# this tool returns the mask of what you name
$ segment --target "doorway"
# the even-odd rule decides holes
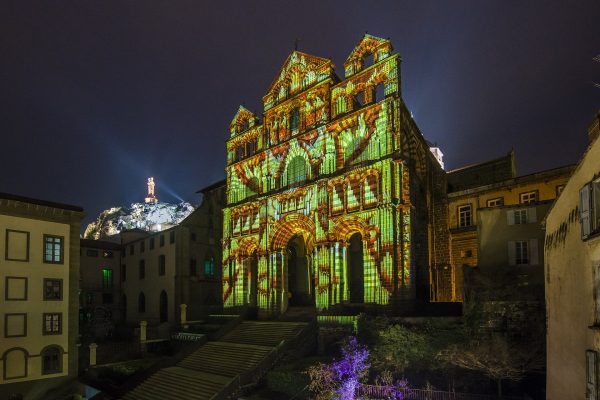
[[[363,253],[362,235],[359,233],[355,233],[350,238],[347,256],[348,280],[350,300],[351,303],[364,303],[364,276]]]
[[[287,268],[288,290],[290,294],[289,303],[290,306],[310,306],[314,305],[314,300],[312,294],[311,280],[309,262],[305,242],[301,235],[294,235],[287,244]]]

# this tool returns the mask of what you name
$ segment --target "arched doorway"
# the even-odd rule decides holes
[[[168,320],[168,300],[166,292],[163,289],[160,294],[160,298],[159,302],[160,312],[159,310],[160,316],[160,322],[167,322]]]
[[[350,237],[347,255],[348,280],[350,300],[351,303],[364,303],[364,275],[363,254],[362,235],[359,233],[355,233]]]
[[[305,306],[314,305],[313,292],[311,285],[309,261],[305,242],[301,235],[295,235],[289,241],[287,247],[287,270],[288,290],[290,294],[289,303],[290,306]]]

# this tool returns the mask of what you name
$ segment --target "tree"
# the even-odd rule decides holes
[[[502,384],[503,380],[520,381],[528,371],[539,367],[543,360],[543,356],[538,352],[509,342],[505,336],[495,335],[488,338],[473,342],[466,346],[453,345],[437,354],[439,359],[464,369],[479,371],[497,383],[498,397],[502,397]]]
[[[373,361],[375,366],[381,370],[390,370],[399,372],[402,375],[408,366],[417,367],[422,367],[427,364],[427,361],[432,353],[431,342],[427,340],[427,335],[414,329],[399,325],[392,325],[379,332],[377,344],[374,346],[373,355]]]

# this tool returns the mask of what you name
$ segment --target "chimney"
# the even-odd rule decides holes
[[[590,144],[596,140],[600,135],[600,111],[598,111],[588,129],[588,133],[589,141]]]

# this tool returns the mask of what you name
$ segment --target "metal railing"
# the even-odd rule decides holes
[[[405,400],[524,400],[524,397],[512,397],[506,396],[500,397],[492,395],[460,393],[454,392],[420,389],[400,389],[399,391],[403,394]],[[394,389],[386,386],[382,386],[363,384],[358,389],[359,394],[373,400],[380,399],[386,399],[393,398],[392,395]]]

